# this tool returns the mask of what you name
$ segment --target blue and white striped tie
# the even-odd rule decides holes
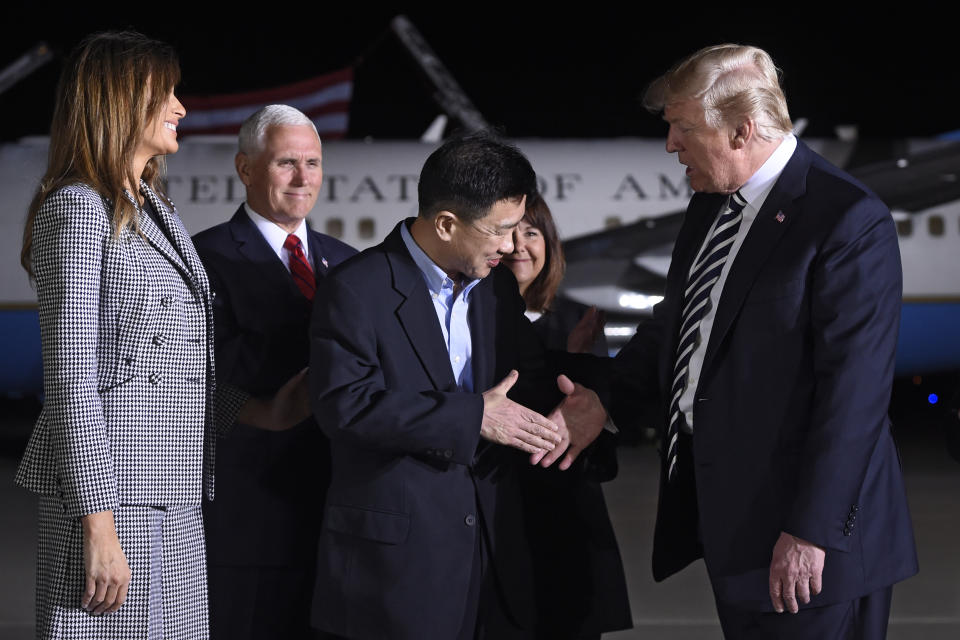
[[[677,457],[680,426],[684,417],[678,405],[686,387],[688,376],[688,367],[692,353],[699,341],[699,329],[700,323],[708,308],[710,292],[720,276],[732,245],[736,239],[742,219],[742,211],[746,204],[739,191],[729,197],[711,237],[692,267],[684,294],[681,326],[676,354],[670,404],[670,419],[668,431],[668,480],[673,481],[677,474]]]

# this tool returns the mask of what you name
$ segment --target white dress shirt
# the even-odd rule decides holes
[[[245,201],[244,206],[245,210],[268,244],[281,260],[288,271],[290,270],[289,259],[289,253],[283,246],[289,233],[272,221],[258,214]],[[305,221],[301,220],[299,226],[293,233],[300,239],[306,260],[312,265],[309,254],[308,229]]]
[[[711,290],[707,310],[700,323],[699,330],[699,339],[696,343],[689,362],[687,384],[679,400],[679,410],[684,413],[686,430],[691,433],[693,429],[693,405],[699,379],[717,308],[728,274],[753,222],[775,183],[795,151],[797,144],[795,136],[788,134],[763,165],[738,191],[747,203],[743,210],[740,226],[718,280]],[[711,238],[718,219],[719,214],[705,237],[704,243],[698,252],[698,258]]]

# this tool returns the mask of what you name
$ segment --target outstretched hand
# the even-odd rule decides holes
[[[547,467],[554,463],[562,454],[567,453],[559,465],[560,470],[567,470],[583,450],[592,443],[602,431],[607,419],[607,414],[595,392],[590,389],[572,381],[564,374],[557,377],[558,388],[566,396],[548,417],[560,427],[564,439],[558,447],[540,457],[532,456],[531,463]]]
[[[483,416],[480,436],[486,440],[515,448],[538,456],[553,450],[561,441],[560,429],[554,422],[538,413],[511,400],[506,395],[519,378],[519,373],[513,369],[502,381],[482,394],[484,403]]]
[[[603,332],[606,320],[605,312],[593,306],[586,311],[568,336],[567,341],[567,351],[571,353],[590,353],[597,339]]]
[[[250,398],[239,411],[237,417],[237,421],[267,431],[281,431],[289,429],[311,416],[311,409],[309,399],[309,387],[307,379],[308,368],[304,368],[283,384],[271,398]]]

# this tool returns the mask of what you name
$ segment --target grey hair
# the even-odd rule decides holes
[[[291,106],[279,104],[275,104],[262,107],[250,116],[242,123],[239,133],[239,151],[251,157],[257,155],[264,147],[264,137],[268,128],[275,126],[304,126],[309,125],[319,137],[315,124],[301,111]]]
[[[703,107],[706,121],[711,127],[718,128],[723,124],[735,126],[748,117],[756,121],[758,137],[768,141],[781,139],[793,130],[780,80],[780,72],[767,52],[756,47],[734,44],[722,44],[704,48],[684,59],[650,84],[643,97],[643,106],[656,114],[673,101],[696,99]]]

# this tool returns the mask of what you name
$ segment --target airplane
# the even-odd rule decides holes
[[[663,140],[626,138],[607,140],[515,140],[538,172],[539,185],[553,212],[565,244],[568,269],[563,295],[604,309],[608,314],[607,334],[613,347],[625,342],[662,293],[672,245],[691,191],[677,158],[665,152]],[[904,272],[904,302],[896,370],[899,376],[960,369],[960,253],[960,142],[918,140],[905,142],[903,154],[894,159],[853,168],[851,172],[880,195],[891,208],[897,226]],[[378,243],[401,218],[416,215],[416,183],[421,165],[437,144],[412,141],[380,141],[334,140],[323,144],[325,179],[318,201],[308,220],[314,228],[362,249]],[[42,389],[39,330],[34,290],[18,261],[26,210],[45,167],[48,140],[40,136],[0,146],[0,349],[5,355],[0,372],[0,396],[41,395]],[[243,200],[245,190],[234,172],[235,136],[197,136],[183,138],[178,153],[167,158],[168,191],[190,234],[227,220]],[[855,153],[855,143],[823,139],[804,140],[816,150],[841,166]]]

